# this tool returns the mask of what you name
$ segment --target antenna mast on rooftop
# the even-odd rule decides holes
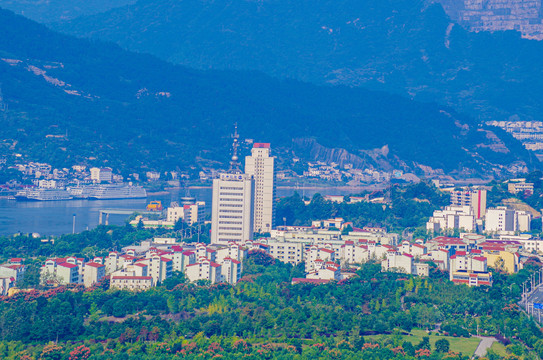
[[[235,130],[233,134],[231,136],[233,140],[232,149],[232,157],[230,163],[230,167],[229,172],[234,173],[241,173],[239,159],[237,153],[237,152],[239,145],[238,138],[239,140],[239,135],[237,131],[237,123],[235,123],[234,126]]]

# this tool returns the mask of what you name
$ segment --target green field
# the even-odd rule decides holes
[[[502,357],[506,357],[508,355],[506,351],[506,349],[504,345],[498,342],[494,342],[491,347],[490,350]]]
[[[445,336],[439,336],[434,333],[429,336],[425,330],[413,329],[409,335],[383,335],[365,336],[365,340],[375,340],[379,342],[389,340],[396,341],[400,346],[404,341],[408,341],[415,345],[416,345],[422,341],[423,336],[428,336],[430,339],[430,343],[433,349],[437,340],[444,338],[448,340],[450,344],[450,351],[459,352],[466,355],[473,355],[480,341],[479,339],[474,337],[468,338]]]

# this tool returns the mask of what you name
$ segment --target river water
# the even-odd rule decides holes
[[[42,202],[19,202],[12,200],[0,199],[0,235],[8,235],[18,233],[37,233],[41,235],[58,235],[72,233],[74,216],[75,213],[75,233],[96,227],[99,222],[99,211],[105,209],[122,209],[145,210],[147,204],[152,200],[161,200],[165,208],[173,201],[178,201],[179,197],[185,195],[184,190],[172,190],[169,194],[163,195],[150,196],[146,199],[114,200],[77,200]],[[344,187],[340,188],[329,187],[325,188],[277,188],[277,197],[291,196],[295,192],[310,197],[318,192],[324,195],[341,195],[356,194],[366,190],[359,187]],[[206,202],[206,211],[210,213],[212,194],[212,188],[190,188],[190,195],[198,200]],[[127,219],[127,215],[109,215],[109,224],[124,225]]]

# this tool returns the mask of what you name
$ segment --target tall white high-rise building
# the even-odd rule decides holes
[[[275,199],[276,195],[274,157],[271,157],[270,143],[255,143],[251,151],[251,156],[246,156],[245,167],[245,173],[252,176],[255,182],[254,211],[254,231],[262,233],[266,232],[270,232],[275,223]]]
[[[478,189],[464,188],[466,189],[451,191],[451,205],[456,206],[470,206],[473,210],[476,219],[479,219],[485,216],[486,212],[486,199],[487,191],[483,189]]]
[[[225,244],[231,241],[244,241],[253,239],[253,218],[254,214],[253,210],[254,196],[254,180],[252,176],[247,174],[243,174],[239,168],[237,152],[238,142],[238,137],[237,130],[233,136],[233,154],[229,172],[220,174],[219,178],[213,180],[212,217],[211,243],[215,244],[220,243]]]

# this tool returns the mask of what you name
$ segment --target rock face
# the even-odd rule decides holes
[[[515,30],[521,32],[523,37],[541,40],[543,39],[543,13],[541,0],[439,0],[450,17],[471,31],[496,31]]]

